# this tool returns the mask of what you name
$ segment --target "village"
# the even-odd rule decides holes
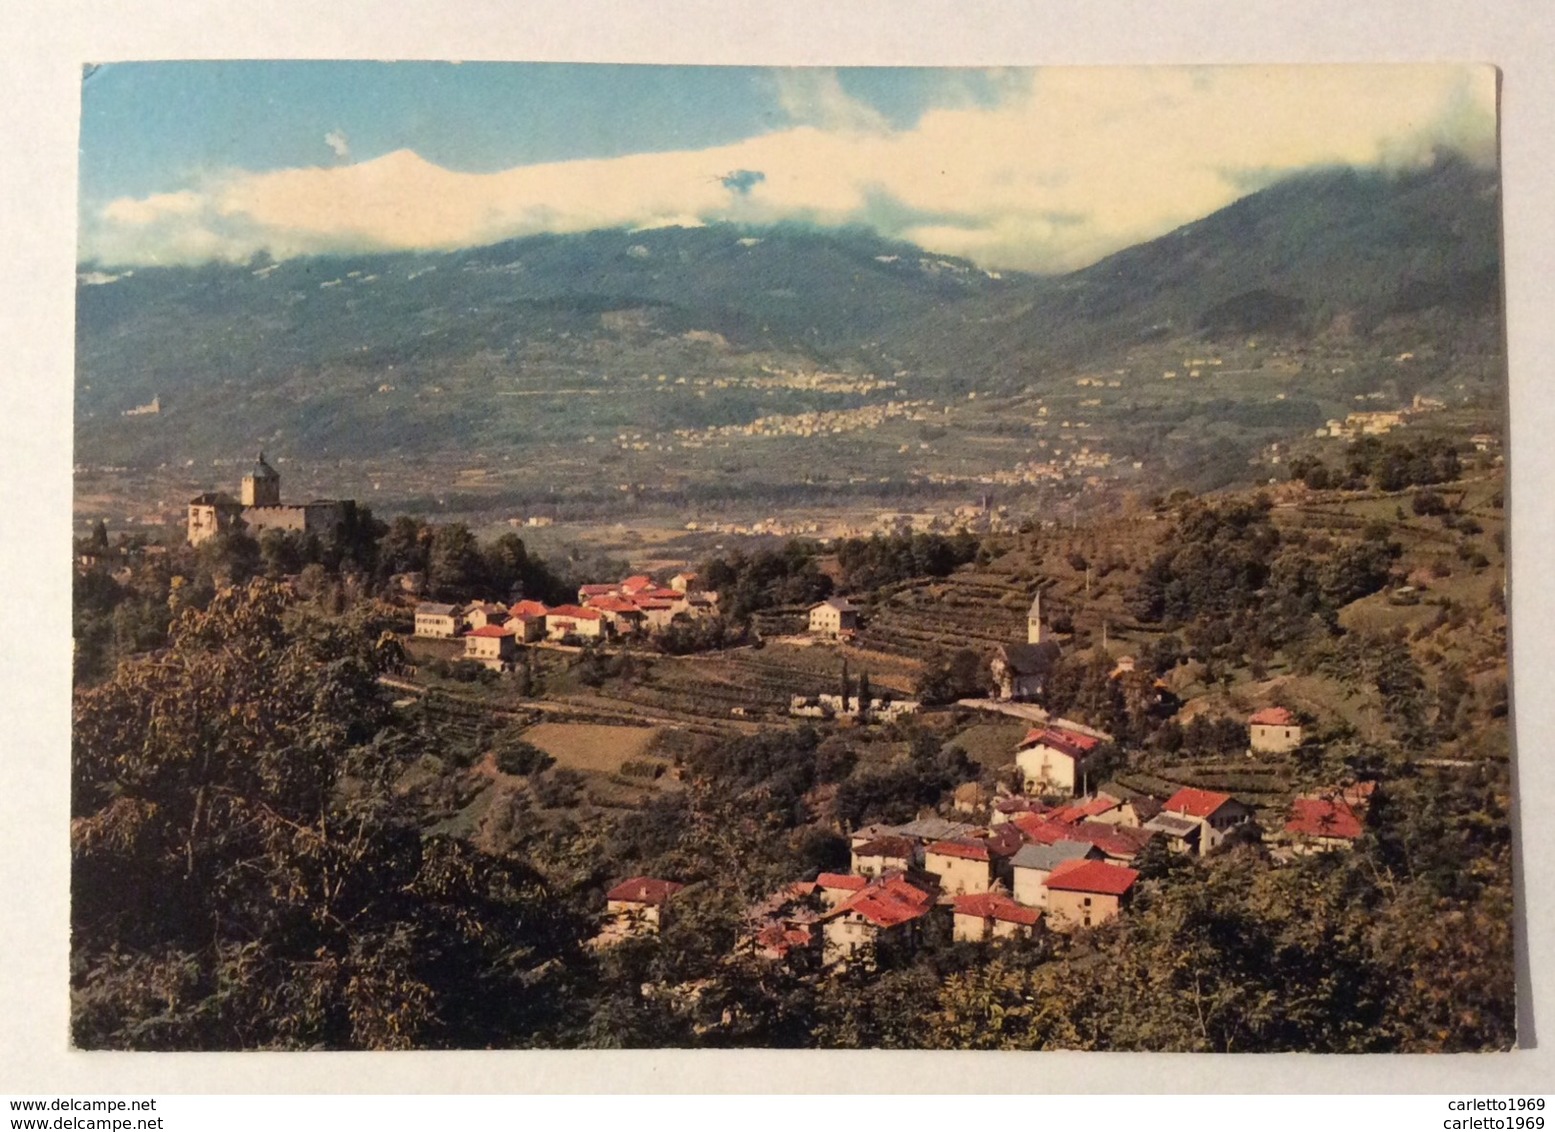
[[[953,942],[987,944],[1098,927],[1126,913],[1141,873],[1132,866],[1149,850],[1198,858],[1235,845],[1265,843],[1273,865],[1314,853],[1350,850],[1362,836],[1375,781],[1351,782],[1294,798],[1282,826],[1266,832],[1256,823],[1254,807],[1223,791],[1184,787],[1163,797],[1110,780],[1090,788],[1093,759],[1113,736],[1068,718],[1031,727],[1013,751],[1014,789],[965,782],[935,810],[903,824],[870,823],[848,833],[850,869],[797,879],[748,908],[741,952],[774,962],[808,961],[826,972],[874,966],[880,954],[909,955],[937,917],[948,921]],[[661,930],[685,884],[669,877],[632,876],[609,889],[606,924],[594,943],[600,947]],[[1000,699],[990,706],[1038,719],[1042,675],[1058,652],[1054,642],[1043,639],[1039,597],[1030,612],[1028,644],[1001,648],[994,661]],[[1269,706],[1247,717],[1248,756],[1286,756],[1304,744],[1303,725],[1286,707]],[[794,698],[793,714],[851,719],[892,719],[921,705],[823,695]],[[809,631],[820,639],[845,639],[858,629],[858,608],[833,598],[812,608]],[[1133,671],[1132,658],[1122,658],[1116,676]]]
[[[935,916],[948,919],[954,942],[986,943],[1094,928],[1127,913],[1140,873],[1132,865],[1149,849],[1198,858],[1230,845],[1265,842],[1274,864],[1312,853],[1349,850],[1362,836],[1374,781],[1348,782],[1293,798],[1283,824],[1267,832],[1256,823],[1254,807],[1229,793],[1188,786],[1161,797],[1110,779],[1091,787],[1093,757],[1114,736],[1073,719],[1050,719],[1040,705],[1046,679],[1062,649],[1045,628],[1039,591],[1027,613],[1027,642],[998,646],[991,657],[992,699],[967,704],[1037,722],[1012,751],[1013,789],[965,783],[935,811],[903,824],[870,823],[849,833],[850,869],[796,879],[749,909],[741,951],[778,963],[803,957],[832,972],[874,963],[881,952],[909,953]],[[417,604],[415,637],[463,641],[463,658],[498,672],[513,670],[521,646],[571,647],[641,643],[672,624],[717,616],[720,596],[704,589],[697,573],[682,570],[661,583],[646,574],[579,587],[576,603],[549,607],[537,601]],[[598,947],[661,930],[686,884],[680,879],[637,875],[610,887]],[[921,702],[887,693],[880,697],[829,693],[791,696],[790,716],[882,725],[921,712]],[[1287,708],[1268,705],[1245,718],[1249,757],[1289,755],[1304,743],[1303,723]],[[817,645],[853,642],[862,628],[862,608],[845,598],[831,597],[808,608],[805,636]],[[1135,660],[1121,657],[1112,676],[1133,675]]]

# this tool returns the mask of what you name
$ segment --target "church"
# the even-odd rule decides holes
[[[226,531],[242,529],[255,538],[264,530],[292,531],[325,535],[334,533],[346,524],[355,507],[353,500],[317,500],[303,504],[282,504],[280,490],[280,477],[260,452],[254,466],[242,479],[240,498],[236,499],[224,492],[207,492],[195,497],[188,503],[187,540],[194,547]]]
[[[1027,614],[1028,641],[1024,644],[999,645],[989,665],[997,688],[998,698],[1005,701],[1038,699],[1042,694],[1051,671],[1062,652],[1057,642],[1045,637],[1042,624],[1040,590],[1035,596]]]

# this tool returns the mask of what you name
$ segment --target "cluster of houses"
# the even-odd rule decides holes
[[[667,629],[678,619],[698,619],[718,613],[718,594],[703,590],[695,572],[676,573],[666,588],[647,575],[637,575],[614,584],[588,584],[579,588],[577,603],[552,606],[527,599],[511,604],[477,601],[462,605],[426,602],[416,605],[414,635],[425,638],[463,638],[466,658],[498,671],[514,662],[519,644],[547,641],[584,643],[606,639],[628,638]]]
[[[992,797],[975,783],[956,791],[955,808],[977,815],[978,823],[930,815],[902,825],[868,825],[850,835],[850,870],[791,883],[748,910],[744,946],[773,961],[810,953],[829,969],[874,961],[881,948],[913,948],[934,916],[948,917],[955,942],[978,942],[1031,937],[1043,930],[1064,933],[1101,925],[1126,912],[1139,877],[1135,861],[1152,842],[1176,853],[1201,856],[1216,850],[1240,829],[1248,839],[1263,839],[1253,807],[1223,792],[1186,786],[1163,798],[1113,782],[1075,796],[1076,776],[1107,736],[1068,725],[1033,729],[1015,752],[1027,793]],[[1298,797],[1273,841],[1276,859],[1350,848],[1361,838],[1375,783],[1366,782]],[[612,933],[655,930],[678,884],[638,876],[610,891]],[[1284,709],[1266,709],[1253,716],[1254,744],[1286,750],[1300,743],[1300,726]]]

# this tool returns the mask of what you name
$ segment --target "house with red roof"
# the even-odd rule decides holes
[[[833,909],[862,892],[870,884],[870,878],[864,876],[823,872],[815,879],[814,889],[820,896],[823,904],[829,909]]]
[[[896,835],[885,835],[852,847],[852,871],[860,876],[877,877],[888,872],[905,872],[915,864],[915,842],[908,837]]]
[[[641,631],[647,625],[647,616],[634,601],[615,595],[606,595],[599,597],[591,597],[585,603],[586,607],[601,612],[610,630],[619,635],[630,635]]]
[[[991,892],[956,896],[953,903],[953,939],[958,942],[979,942],[1016,937],[1031,937],[1042,918],[1042,911],[1021,905],[1003,894]]]
[[[602,638],[605,631],[604,615],[597,610],[575,605],[562,605],[549,609],[546,615],[546,630],[548,639],[559,640],[569,636],[595,640]]]
[[[607,911],[617,931],[626,934],[651,933],[658,931],[662,923],[665,907],[673,896],[685,887],[682,883],[645,876],[635,876],[621,882],[606,893]]]
[[[1015,760],[1023,779],[1025,791],[1029,793],[1073,795],[1083,773],[1086,762],[1101,742],[1097,737],[1060,727],[1049,727],[1031,730],[1018,746]]]
[[[942,891],[949,895],[972,893],[986,893],[992,887],[995,877],[994,855],[985,840],[973,837],[963,837],[932,842],[924,850],[924,870],[937,878]]]
[[[856,962],[872,967],[881,948],[886,946],[907,948],[916,945],[923,921],[935,906],[936,894],[898,874],[890,874],[875,880],[851,898],[840,904],[821,920],[823,940],[823,961],[828,965],[845,965]]]
[[[1290,711],[1281,707],[1268,707],[1255,712],[1249,719],[1250,751],[1254,753],[1284,753],[1299,747],[1304,739],[1301,724]]]
[[[1202,855],[1217,847],[1224,839],[1229,830],[1253,819],[1252,808],[1223,793],[1184,786],[1162,805],[1162,813],[1174,815],[1198,822],[1201,827],[1197,851]]]
[[[467,625],[473,629],[494,625],[501,626],[509,619],[510,612],[507,606],[498,603],[484,602],[472,602],[463,610],[463,617]]]
[[[630,595],[658,588],[653,579],[646,575],[635,575],[624,580],[620,583],[619,592]]]
[[[1050,845],[1026,844],[1012,858],[1012,893],[1015,900],[1024,905],[1038,909],[1046,907],[1048,896],[1046,886],[1047,877],[1059,865],[1072,860],[1086,859],[1101,860],[1104,856],[1101,850],[1089,842],[1077,840],[1059,840]]]
[[[1078,859],[1059,863],[1049,874],[1045,883],[1048,895],[1045,923],[1054,930],[1093,927],[1114,918],[1125,909],[1139,874],[1135,870],[1101,861]]]
[[[701,592],[702,588],[700,576],[696,572],[688,571],[683,571],[673,576],[670,580],[670,588],[682,594],[691,594]]]
[[[509,612],[512,617],[538,616],[543,619],[549,611],[547,606],[542,602],[531,600],[522,600],[512,604],[509,608]]]
[[[1290,840],[1292,851],[1298,854],[1352,848],[1364,833],[1364,824],[1359,814],[1346,802],[1337,798],[1297,798],[1292,803],[1289,820],[1284,824],[1283,833]]]
[[[472,660],[492,670],[500,671],[511,666],[517,654],[515,637],[512,630],[503,625],[486,625],[473,629],[464,636],[465,652],[461,659]]]

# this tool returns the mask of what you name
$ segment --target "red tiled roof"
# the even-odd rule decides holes
[[[914,844],[909,838],[889,835],[874,839],[853,849],[855,857],[872,857],[909,858],[913,855]]]
[[[980,841],[969,839],[935,841],[926,847],[926,853],[955,858],[985,861],[991,860],[988,846]]]
[[[1338,838],[1353,840],[1360,838],[1363,832],[1362,823],[1350,807],[1341,802],[1325,799],[1306,799],[1298,798],[1292,802],[1291,819],[1284,825],[1285,832],[1306,836]]]
[[[655,905],[661,905],[685,886],[681,883],[643,876],[637,876],[625,880],[607,892],[606,900]]]
[[[815,885],[820,888],[827,889],[839,889],[853,891],[861,891],[869,885],[869,878],[847,874],[827,873],[821,873],[816,878]]]
[[[758,933],[756,940],[765,949],[780,957],[786,956],[790,950],[809,946],[813,940],[810,929],[806,927],[789,927],[779,923],[770,925]]]
[[[628,600],[612,595],[608,595],[600,597],[591,597],[587,602],[588,607],[611,613],[636,613],[640,612],[636,604]]]
[[[1296,721],[1294,716],[1287,709],[1279,707],[1270,707],[1259,710],[1251,716],[1249,722],[1254,725],[1289,726],[1294,725]]]
[[[1090,799],[1074,802],[1053,811],[1051,816],[1058,821],[1077,822],[1106,813],[1120,805],[1120,801],[1107,797],[1099,796]]]
[[[599,611],[574,605],[562,605],[550,609],[547,615],[567,618],[575,620],[583,620],[596,621],[601,620],[602,615]]]
[[[1184,787],[1167,800],[1163,807],[1167,812],[1179,813],[1198,818],[1208,818],[1222,807],[1233,800],[1228,794],[1188,787]]]
[[[953,909],[955,914],[975,916],[981,918],[998,920],[1032,926],[1040,920],[1042,914],[1039,910],[1022,905],[999,893],[983,893],[957,896],[954,900]]]
[[[548,612],[547,607],[541,602],[529,600],[525,600],[514,603],[510,608],[510,613],[516,617],[535,616],[545,616]]]
[[[1079,859],[1061,863],[1050,872],[1045,882],[1046,888],[1067,891],[1089,892],[1118,896],[1125,894],[1134,884],[1139,874],[1136,870],[1098,861]]]
[[[897,876],[881,880],[837,908],[833,915],[856,913],[881,928],[888,928],[919,918],[933,907],[935,898]]]
[[[579,587],[579,593],[583,595],[606,595],[616,593],[618,589],[618,586],[607,584],[587,584]]]
[[[1153,831],[1089,821],[1085,821],[1073,826],[1073,839],[1091,843],[1110,857],[1131,859],[1141,851],[1154,835]]]
[[[619,588],[624,591],[633,592],[640,590],[654,588],[655,584],[650,576],[638,575],[627,578],[621,583]]]
[[[1008,824],[1016,826],[1027,840],[1037,844],[1052,844],[1060,840],[1074,839],[1074,826],[1070,823],[1054,820],[1051,815],[1043,814],[1024,813],[1015,815]]]
[[[510,637],[514,634],[510,628],[494,625],[487,625],[472,630],[466,635],[470,637],[493,638]]]
[[[1042,746],[1074,759],[1080,759],[1099,745],[1100,739],[1062,728],[1049,727],[1039,730],[1032,730],[1022,741],[1018,749],[1024,749],[1034,746]]]

